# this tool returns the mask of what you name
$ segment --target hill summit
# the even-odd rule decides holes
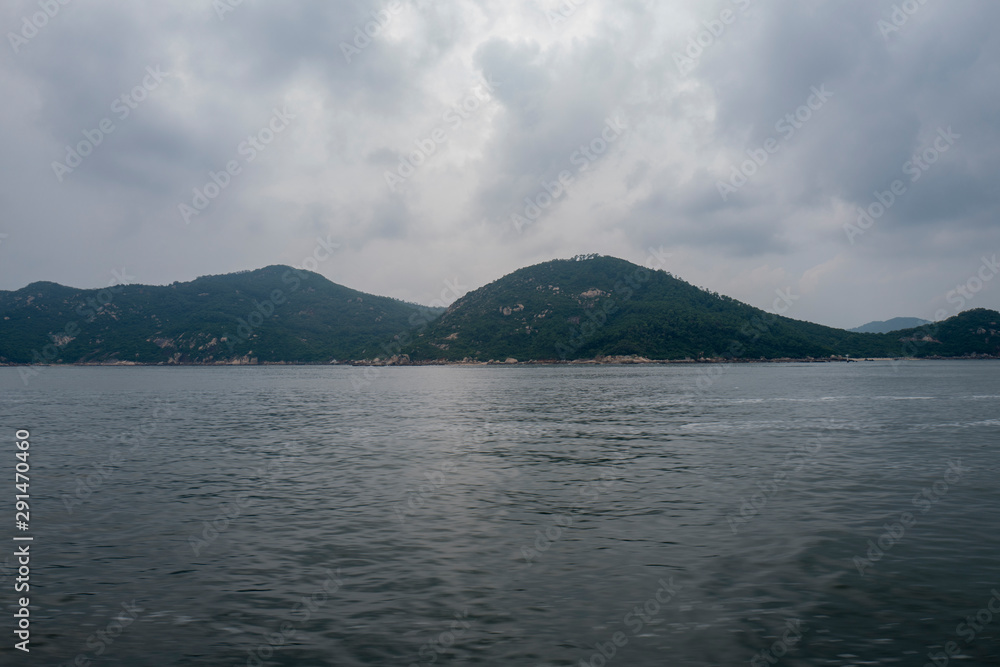
[[[376,351],[376,343],[436,317],[440,310],[428,309],[394,299],[362,293],[332,282],[316,273],[278,265],[251,271],[203,277],[166,286],[118,285],[100,290],[81,290],[50,283],[35,283],[14,292],[0,292],[0,363],[202,363],[327,362],[334,359],[362,358]]]
[[[622,356],[667,360],[717,358],[765,359],[786,358],[873,357],[926,356],[951,347],[937,342],[908,353],[906,339],[923,338],[919,330],[909,330],[890,335],[862,334],[796,320],[758,309],[726,296],[700,289],[662,270],[652,270],[617,258],[590,255],[568,260],[555,260],[520,269],[460,298],[409,347],[413,359],[462,360],[567,360]],[[995,325],[984,325],[990,331],[983,340],[968,348],[970,353],[1000,354]],[[775,302],[776,312],[788,311],[795,298],[789,295]],[[980,317],[966,328],[984,328]],[[1000,319],[994,311],[985,311],[990,322]]]
[[[334,283],[319,274],[279,265],[163,286],[119,285],[100,290],[82,290],[41,281],[16,291],[0,291],[0,364],[76,363],[217,364],[248,363],[323,363],[351,361],[361,363],[426,363],[468,361],[561,361],[626,357],[633,360],[814,359],[873,357],[1000,357],[1000,312],[982,309],[966,311],[947,320],[885,334],[850,332],[784,317],[797,298],[787,293],[773,303],[775,314],[694,286],[662,270],[651,269],[612,257],[587,255],[568,260],[554,260],[523,268],[463,296],[444,311],[357,291]]]

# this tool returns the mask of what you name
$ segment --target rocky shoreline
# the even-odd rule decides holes
[[[884,361],[967,360],[996,360],[1000,357],[984,355],[960,357],[886,357],[854,358],[840,357],[818,358],[773,358],[769,359],[713,358],[670,360],[651,359],[635,355],[617,356],[602,356],[590,359],[562,360],[557,359],[520,361],[515,359],[480,361],[468,359],[457,361],[440,359],[436,360],[410,360],[406,354],[385,359],[378,358],[369,360],[332,360],[328,362],[262,361],[257,358],[242,357],[228,360],[208,361],[175,361],[155,363],[144,363],[128,361],[112,361],[30,364],[0,363],[0,367],[31,367],[35,366],[96,367],[131,366],[166,367],[273,366],[374,366],[378,367],[401,366],[530,366],[633,365],[701,364],[754,364],[777,363],[846,363]]]

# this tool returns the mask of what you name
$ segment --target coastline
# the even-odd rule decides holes
[[[55,363],[0,363],[0,367],[186,367],[282,366],[328,366],[385,367],[450,366],[597,366],[739,364],[842,363],[919,361],[971,361],[998,360],[1000,357],[986,356],[943,357],[939,356],[919,357],[876,357],[854,358],[837,357],[825,358],[788,358],[754,359],[735,358],[673,359],[662,360],[628,356],[622,357],[601,357],[572,360],[494,360],[484,361],[462,360],[420,360],[412,361],[408,359],[334,360],[326,362],[274,361],[260,361],[256,358],[244,358],[221,361],[186,361],[149,363],[143,362],[115,361]]]

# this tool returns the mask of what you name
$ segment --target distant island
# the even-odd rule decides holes
[[[852,329],[849,331],[863,333],[887,333],[920,327],[931,323],[930,321],[919,318],[909,317],[897,317],[886,321],[874,321]]]
[[[787,318],[696,287],[668,273],[610,257],[589,255],[567,260],[555,260],[523,268],[463,296],[445,310],[359,292],[334,283],[318,274],[281,265],[162,286],[120,285],[104,289],[81,290],[41,281],[15,291],[0,291],[0,363],[7,365],[58,364],[175,364],[354,363],[359,364],[636,362],[822,360],[878,358],[1000,358],[1000,312],[983,309],[969,310],[943,321],[884,333],[853,332]]]

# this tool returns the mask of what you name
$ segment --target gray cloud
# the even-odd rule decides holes
[[[220,18],[210,2],[127,4],[96,0],[65,5],[29,38],[19,34],[40,8],[35,1],[10,2],[0,12],[5,43],[0,60],[0,139],[0,290],[44,279],[80,286],[102,286],[123,265],[141,282],[162,283],[277,263],[299,264],[325,238],[340,246],[317,270],[347,286],[426,303],[439,297],[445,279],[476,287],[531,262],[595,251],[642,262],[652,246],[673,252],[671,271],[699,285],[766,307],[778,287],[802,294],[790,315],[841,327],[899,315],[932,317],[949,290],[976,270],[984,253],[1000,252],[1000,195],[992,176],[1000,171],[1000,93],[993,84],[1000,66],[999,6],[987,0],[951,4],[929,1],[890,32],[894,1],[656,2],[589,0],[554,24],[558,0],[409,2],[338,1],[283,4],[246,0]],[[845,229],[897,179],[906,190],[852,245]],[[521,231],[510,221],[565,170],[573,181]],[[771,138],[780,147],[724,200],[718,186]],[[114,127],[61,181],[52,166],[106,121]],[[905,166],[947,128],[961,136],[913,181]],[[834,94],[788,136],[776,125],[823,85]],[[232,162],[240,169],[189,223],[180,212]],[[385,180],[437,130],[442,138],[395,190]],[[593,160],[580,161],[580,148],[598,140],[609,117],[628,128]],[[241,147],[252,137],[265,140],[275,108],[295,115],[250,161]],[[169,74],[133,106],[121,101],[157,67]],[[475,94],[485,75],[498,85],[459,117],[453,111]],[[1000,285],[988,285],[970,306],[1000,307]],[[688,73],[676,64],[699,39],[703,45]]]

